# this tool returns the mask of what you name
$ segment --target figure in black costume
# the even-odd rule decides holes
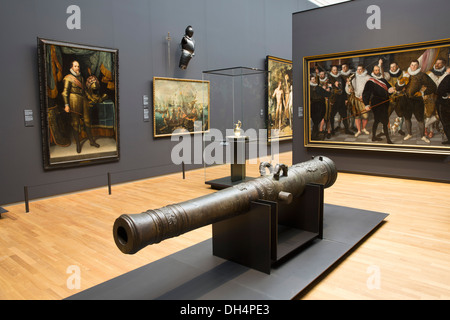
[[[422,71],[418,61],[414,59],[411,63],[407,71],[409,78],[409,82],[405,87],[405,91],[407,99],[407,106],[404,112],[406,129],[408,130],[407,134],[404,138],[405,141],[412,138],[412,114],[416,118],[419,129],[419,133],[423,142],[430,143],[430,141],[425,134],[425,129],[424,118],[425,110],[424,97],[436,92],[436,83]]]
[[[330,118],[332,135],[335,131],[334,122],[334,118],[338,112],[343,120],[346,135],[347,134],[355,134],[349,130],[349,124],[347,114],[347,110],[345,102],[347,98],[345,91],[345,83],[343,79],[339,73],[337,66],[332,66],[329,74],[331,83],[333,87],[332,91],[332,95],[330,98],[331,105],[332,105]]]
[[[311,136],[311,140],[318,140],[320,122],[324,119],[326,111],[326,104],[325,97],[329,97],[331,95],[330,88],[324,88],[317,83],[317,79],[314,75],[310,79],[310,89],[311,111],[311,116],[313,124]]]
[[[389,117],[389,106],[390,102],[389,97],[395,90],[383,77],[379,67],[375,65],[372,75],[368,80],[365,85],[362,97],[366,110],[373,110],[374,120],[372,131],[372,141],[381,141],[382,139],[375,134],[379,123],[382,123],[384,133],[385,133],[388,145],[393,143],[390,139],[388,127]]]
[[[186,69],[190,61],[195,54],[194,53],[194,48],[195,42],[193,38],[192,37],[194,33],[192,26],[188,26],[185,31],[185,34],[181,41],[182,51],[179,64],[179,68],[184,69]]]
[[[450,68],[448,68],[447,73],[440,83],[438,87],[436,92],[437,96],[436,104],[439,117],[442,124],[444,132],[446,136],[447,140],[443,141],[442,144],[446,145],[450,145],[450,76],[448,73],[450,72]]]

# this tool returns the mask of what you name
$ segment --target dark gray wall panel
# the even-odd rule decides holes
[[[74,2],[57,0],[2,0],[0,4],[0,28],[2,72],[0,79],[0,182],[0,204],[23,201],[23,186],[30,186],[30,199],[106,185],[107,173],[111,171],[113,183],[121,182],[180,171],[181,167],[172,164],[170,154],[175,143],[170,138],[154,139],[152,122],[143,122],[142,95],[148,95],[152,104],[152,77],[157,76],[190,79],[201,79],[203,70],[240,66],[263,68],[266,55],[272,55],[287,59],[292,59],[292,13],[315,6],[304,0],[265,1],[257,0],[193,0],[187,2],[183,0],[95,0],[78,0]],[[121,156],[120,161],[116,163],[44,172],[42,162],[39,96],[36,37],[119,49],[120,144]],[[185,71],[178,69],[180,42],[185,29],[190,23],[194,28],[195,56]],[[71,3],[81,7],[81,30],[69,30],[66,26],[67,15],[66,10]],[[35,120],[35,127],[24,127],[23,109],[33,109]],[[167,31],[171,36],[171,69],[167,68]],[[258,117],[261,106],[257,105],[254,111]],[[291,143],[287,143],[280,150],[290,149]]]
[[[365,49],[377,48],[449,38],[448,19],[446,13],[450,8],[450,2],[443,0],[431,0],[427,1],[415,0],[355,0],[347,3],[296,13],[293,16],[293,51],[294,75],[294,111],[299,106],[303,107],[303,69],[302,60],[304,56],[311,56]],[[312,148],[308,149],[303,146],[303,119],[294,117],[293,162],[299,162],[308,159],[314,155],[322,154],[333,159],[341,171],[350,171],[363,173],[445,181],[450,182],[450,157],[444,156],[386,152],[372,152],[353,150],[345,150]],[[366,22],[370,15],[365,12],[370,5],[378,5],[381,10],[381,29],[370,30],[366,26]]]

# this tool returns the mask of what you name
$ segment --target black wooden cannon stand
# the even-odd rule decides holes
[[[247,213],[218,222],[213,224],[212,231],[213,255],[232,261],[265,273],[270,274],[271,268],[275,267],[310,244],[316,239],[323,239],[323,202],[324,186],[317,184],[307,184],[302,195],[294,200],[289,204],[285,204],[264,200],[252,201],[252,209]]]

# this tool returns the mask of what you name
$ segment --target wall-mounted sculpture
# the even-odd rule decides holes
[[[184,69],[182,70],[186,69],[190,61],[195,54],[194,53],[195,47],[194,49],[195,43],[193,36],[194,32],[193,27],[189,25],[185,30],[185,34],[181,40],[181,44],[182,50],[179,64],[179,68]]]

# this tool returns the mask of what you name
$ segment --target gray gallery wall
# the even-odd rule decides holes
[[[167,139],[154,139],[152,122],[143,122],[142,95],[152,96],[152,77],[157,76],[190,79],[202,79],[202,71],[206,70],[239,66],[264,68],[265,56],[270,55],[286,59],[292,59],[292,13],[316,7],[305,0],[285,0],[281,1],[263,0],[126,0],[73,0],[2,0],[0,4],[0,22],[2,74],[0,78],[0,182],[0,205],[24,201],[24,186],[29,186],[29,197],[34,198],[102,186],[107,183],[107,173],[112,172],[112,182],[115,183],[180,171],[180,166],[173,165],[170,158],[171,150],[175,143]],[[120,162],[44,172],[42,162],[41,139],[36,37],[104,47],[119,49],[120,141]],[[195,56],[186,71],[178,70],[179,43],[188,24],[194,26]],[[78,5],[81,10],[81,29],[69,30],[65,25],[70,14],[66,13],[68,5]],[[25,127],[23,114],[26,109],[34,110],[35,127]],[[168,66],[166,35],[169,31],[172,38],[171,47],[170,70]],[[211,107],[214,114],[214,105],[212,100]]]
[[[293,51],[294,75],[294,111],[303,106],[303,82],[302,78],[303,70],[302,61],[303,57],[376,48],[450,38],[447,13],[450,9],[450,2],[446,0],[355,0],[347,3],[297,13],[293,14]],[[331,157],[336,163],[339,170],[381,175],[444,181],[450,181],[450,158],[442,155],[350,150],[307,148],[303,147],[304,136],[303,131],[303,120],[297,116],[294,121],[293,158],[294,162],[304,161],[314,155],[320,154]],[[367,8],[371,5],[378,5],[381,11],[381,29],[369,29],[366,23],[371,14],[367,14]]]

